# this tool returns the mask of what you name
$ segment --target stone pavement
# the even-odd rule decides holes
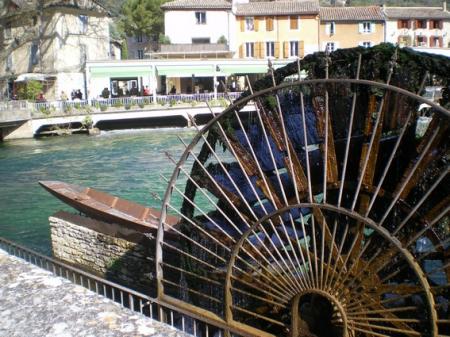
[[[156,337],[186,337],[191,336],[125,308],[110,300],[62,278],[55,276],[48,272],[10,255],[0,249],[0,337],[129,337],[151,336]]]

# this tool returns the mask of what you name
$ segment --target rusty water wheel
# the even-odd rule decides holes
[[[450,112],[418,95],[384,83],[361,80],[358,73],[354,79],[317,79],[285,83],[257,92],[231,105],[197,133],[176,165],[166,193],[157,241],[157,271],[159,300],[221,328],[226,335],[261,336],[347,336],[428,336],[439,337],[450,336],[450,306],[449,135]],[[180,216],[183,223],[175,229],[181,238],[177,243],[164,241],[165,216],[169,213]],[[431,105],[432,117],[426,119],[418,117],[417,108],[422,102]],[[256,110],[250,114],[241,111],[248,101],[254,103]]]

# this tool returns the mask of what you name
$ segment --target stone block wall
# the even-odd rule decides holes
[[[82,216],[60,211],[49,218],[51,233],[52,249],[55,257],[78,267],[97,274],[102,277],[153,296],[156,288],[154,253],[154,240],[150,239],[143,234],[121,226],[102,222]]]

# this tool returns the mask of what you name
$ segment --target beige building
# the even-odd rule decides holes
[[[330,52],[340,48],[350,48],[358,46],[371,47],[377,44],[384,42],[384,18],[382,8],[378,6],[370,6],[366,7],[320,7],[320,48],[323,52],[326,50]]]
[[[238,52],[234,56],[240,58],[248,58],[285,59],[301,57],[314,52],[318,50],[319,46],[318,30],[319,16],[319,6],[317,1],[259,1],[258,2],[238,3],[233,9],[236,19],[236,49]]]
[[[0,56],[0,95],[8,97],[32,79],[40,81],[44,84],[44,95],[46,99],[59,99],[63,90],[69,97],[72,90],[80,89],[86,98],[86,85],[84,68],[86,60],[104,60],[110,58],[109,27],[109,19],[107,11],[94,0],[77,1],[45,0],[41,3],[35,0],[8,0],[0,16],[0,43],[1,47]]]

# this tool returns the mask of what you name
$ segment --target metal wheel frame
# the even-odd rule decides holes
[[[164,291],[163,279],[164,279],[162,264],[163,260],[164,222],[167,215],[167,205],[171,198],[172,192],[181,169],[185,163],[191,152],[198,143],[203,135],[209,131],[212,126],[234,112],[238,113],[239,109],[261,95],[270,94],[289,87],[301,87],[317,84],[350,84],[377,88],[401,94],[418,102],[428,104],[433,110],[450,119],[450,111],[416,94],[392,85],[368,80],[356,79],[333,79],[325,78],[284,83],[254,93],[237,101],[207,123],[197,134],[186,148],[176,166],[168,184],[162,203],[161,216],[156,239],[156,274],[158,290],[157,296],[160,302],[176,306],[182,310],[196,314],[200,314],[207,318],[211,323],[224,328],[230,332],[246,336],[266,335],[260,330],[253,331],[252,327],[233,320],[230,306],[232,302],[231,289],[231,277],[234,261],[244,241],[254,228],[266,220],[292,208],[307,207],[323,209],[346,215],[370,227],[398,249],[418,278],[425,292],[431,317],[431,332],[433,337],[438,337],[437,318],[434,299],[429,283],[421,268],[407,248],[387,230],[378,223],[354,211],[328,204],[308,203],[302,203],[279,209],[250,224],[250,228],[245,232],[232,249],[232,257],[228,262],[227,274],[225,287],[224,319],[190,304],[182,302],[168,295]],[[312,292],[318,289],[311,289]],[[294,314],[293,319],[297,319]]]

